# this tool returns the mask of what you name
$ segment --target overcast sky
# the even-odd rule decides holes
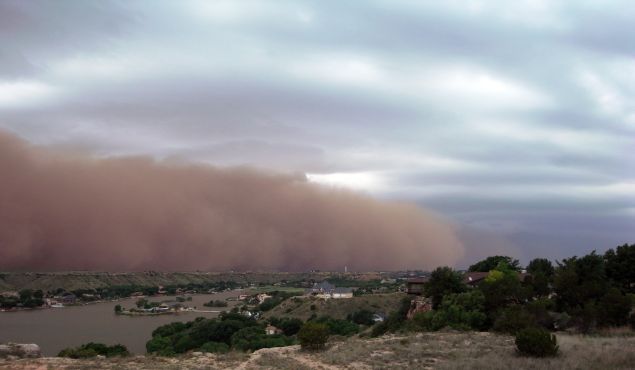
[[[138,154],[205,162],[217,165],[250,165],[277,171],[306,173],[311,181],[345,186],[383,198],[414,202],[437,211],[459,226],[468,249],[510,252],[525,260],[539,255],[557,259],[635,241],[635,7],[631,1],[346,1],[0,1],[0,127],[35,143],[90,151],[102,156]]]

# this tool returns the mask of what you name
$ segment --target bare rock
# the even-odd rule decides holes
[[[13,357],[20,358],[37,358],[41,357],[41,352],[40,347],[36,344],[24,344],[8,343],[0,345],[0,357],[9,359]]]

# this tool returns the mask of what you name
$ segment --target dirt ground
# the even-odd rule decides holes
[[[477,369],[635,369],[635,336],[613,336],[607,337],[558,334],[560,353],[557,357],[548,359],[534,359],[520,356],[516,353],[513,338],[509,336],[474,332],[437,332],[387,336],[379,338],[354,338],[330,342],[327,349],[321,352],[304,352],[297,346],[262,349],[249,354],[236,352],[223,355],[204,354],[195,352],[176,358],[164,358],[149,356],[139,356],[117,359],[76,360],[57,358],[28,359],[11,361],[0,360],[0,369],[239,369],[243,370],[264,369]]]

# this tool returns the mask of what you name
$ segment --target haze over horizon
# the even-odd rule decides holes
[[[316,1],[32,1],[0,0],[0,156],[0,257],[0,267],[41,268],[46,261],[25,258],[52,248],[94,248],[99,254],[78,256],[78,262],[99,269],[88,257],[103,256],[99,222],[114,222],[114,240],[129,248],[151,245],[170,220],[154,218],[180,205],[181,228],[148,254],[139,253],[136,266],[148,267],[143,260],[179,241],[192,246],[188,253],[201,250],[215,236],[187,215],[201,215],[212,209],[239,215],[235,232],[222,235],[240,252],[255,240],[265,240],[262,252],[280,248],[263,266],[270,268],[306,268],[311,257],[335,267],[329,253],[346,252],[351,262],[371,239],[405,254],[379,253],[360,267],[411,266],[408,254],[429,259],[420,266],[436,263],[463,266],[489,254],[509,254],[525,262],[536,257],[559,259],[634,242],[635,208],[635,57],[635,7],[625,0],[606,3],[583,1],[370,1],[349,3]],[[347,229],[335,231],[331,244],[312,254],[291,249],[299,239],[318,249],[318,243],[302,233],[297,221],[316,222],[313,214],[299,211],[304,200],[334,227],[345,222],[346,204],[355,204],[353,214],[362,217],[369,209],[386,211]],[[244,203],[236,193],[220,204],[202,189],[215,183],[235,190],[278,189],[277,206],[260,216],[275,220],[271,223],[249,218],[262,209]],[[108,215],[86,219],[90,205],[77,201],[83,185],[103,199],[91,204],[106,207],[124,200],[141,211],[129,226],[147,225],[147,234],[134,239],[113,207]],[[81,176],[82,170],[97,177],[123,173],[106,167],[113,164],[129,175],[140,169],[134,186],[138,194],[147,190],[153,197],[109,198],[111,191],[122,192],[126,185]],[[75,247],[60,221],[66,206],[74,221],[94,224]],[[33,180],[63,182],[60,188],[15,182],[14,172]],[[169,195],[197,188],[186,203]],[[179,183],[171,175],[192,169],[193,176]],[[217,265],[228,268],[241,266],[237,255]],[[296,202],[298,218],[282,205]],[[312,224],[303,230],[316,237],[318,228]],[[289,199],[288,186],[302,189]],[[385,224],[389,231],[383,237],[378,227]],[[413,236],[399,241],[399,231]],[[436,225],[441,239],[427,226]],[[62,194],[68,202],[52,202]],[[157,257],[157,266],[168,267]]]

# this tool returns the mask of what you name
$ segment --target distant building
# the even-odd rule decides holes
[[[343,287],[339,287],[337,288],[336,288],[332,291],[331,296],[333,298],[352,298],[353,296],[353,288]]]
[[[429,277],[415,277],[417,278],[412,278],[407,280],[406,283],[406,294],[420,295],[424,294],[424,288],[425,284],[429,281]]]
[[[464,275],[464,283],[468,285],[473,287],[481,283],[489,274],[489,272],[466,272]]]
[[[283,331],[280,329],[274,326],[270,325],[268,325],[265,329],[266,334],[269,335],[281,334]]]
[[[353,294],[354,288],[342,287],[334,287],[336,286],[326,281],[324,281],[319,283],[315,283],[312,287],[306,290],[305,294],[315,296],[319,298],[329,299],[330,298],[352,298]]]

